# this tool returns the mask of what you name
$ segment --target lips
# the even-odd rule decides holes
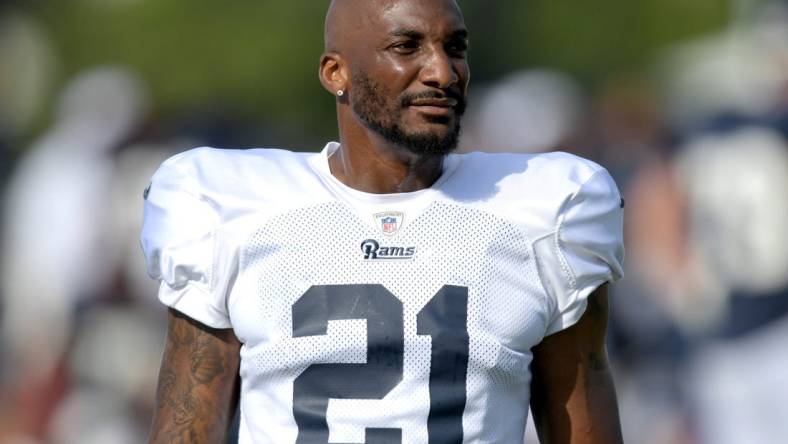
[[[417,99],[410,102],[410,106],[419,107],[431,107],[448,108],[452,108],[456,107],[458,103],[456,99],[450,98],[431,98],[427,99]]]
[[[458,103],[457,100],[450,98],[425,98],[423,99],[417,99],[410,102],[409,106],[420,113],[426,115],[440,117],[445,117],[455,113],[455,109]]]

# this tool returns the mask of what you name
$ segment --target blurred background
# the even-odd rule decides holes
[[[589,2],[554,0],[461,1],[471,33],[472,90],[461,149],[534,152],[561,149],[594,159],[613,173],[626,199],[627,277],[612,288],[610,340],[625,439],[628,444],[767,444],[788,442],[788,97],[788,2],[776,0],[597,0]],[[274,146],[316,152],[336,136],[333,97],[321,89],[316,76],[326,1],[90,0],[0,0],[0,387],[0,443],[143,443],[148,429],[164,333],[165,309],[156,301],[156,284],[147,278],[138,242],[143,190],[159,163],[174,153],[197,146],[240,147]]]

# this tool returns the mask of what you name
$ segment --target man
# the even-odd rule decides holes
[[[459,7],[451,0],[334,0],[329,8],[319,75],[324,88],[336,95],[340,143],[331,143],[319,154],[299,154],[278,150],[223,151],[200,148],[169,159],[154,176],[147,200],[142,242],[151,275],[162,280],[159,298],[171,308],[151,441],[155,443],[221,441],[240,397],[240,443],[424,443],[521,442],[530,401],[543,443],[621,443],[615,396],[605,353],[606,305],[605,283],[621,276],[622,245],[620,196],[608,174],[598,165],[566,154],[524,155],[448,154],[456,147],[468,80],[467,33]]]

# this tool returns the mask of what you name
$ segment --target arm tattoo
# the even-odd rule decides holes
[[[202,336],[197,338],[197,347],[190,353],[191,365],[191,375],[199,384],[208,385],[218,376],[224,373],[225,369],[224,360],[222,356],[222,350],[216,347],[211,346],[210,340]]]
[[[607,357],[603,354],[599,354],[594,352],[590,352],[588,356],[588,364],[590,369],[594,371],[607,371],[609,368]]]
[[[235,383],[237,374],[238,350],[228,338],[233,333],[227,330],[212,330],[178,313],[172,312],[171,318],[157,392],[157,405],[151,442],[182,443],[211,443],[221,441],[227,427],[234,402]]]

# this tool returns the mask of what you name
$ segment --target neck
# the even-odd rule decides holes
[[[406,148],[390,144],[378,135],[365,128],[360,128],[356,126],[343,128],[340,123],[340,146],[328,159],[330,171],[339,181],[352,188],[369,193],[384,194],[418,191],[432,186],[442,173],[444,156],[420,155],[413,153]]]

